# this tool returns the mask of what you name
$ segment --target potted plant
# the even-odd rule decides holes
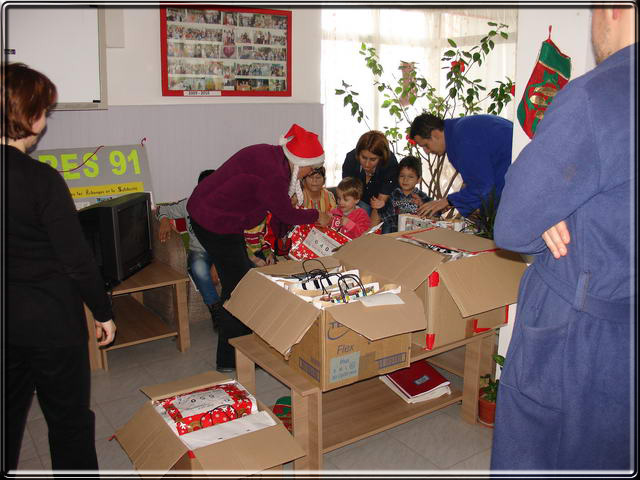
[[[496,80],[492,89],[484,85],[487,81],[475,78],[475,67],[484,64],[499,38],[508,39],[508,25],[488,22],[489,30],[476,45],[468,49],[461,48],[451,39],[447,39],[450,47],[441,57],[442,67],[446,72],[446,91],[442,96],[417,69],[415,63],[403,61],[397,69],[401,72],[399,76],[390,75],[391,79],[383,80],[384,69],[375,48],[362,43],[359,52],[363,57],[367,68],[371,71],[381,102],[380,107],[388,111],[392,118],[393,124],[385,126],[381,129],[389,141],[393,152],[397,155],[402,151],[406,154],[420,157],[424,163],[422,184],[427,194],[433,198],[442,198],[448,194],[457,176],[457,171],[450,176],[445,173],[445,155],[425,154],[408,136],[411,122],[419,113],[428,112],[443,118],[454,118],[482,113],[498,115],[513,98],[515,86],[512,79]],[[343,97],[343,103],[358,123],[364,122],[369,130],[368,117],[358,101],[358,92],[353,90],[352,85],[343,80],[341,88],[335,89],[335,94]],[[425,107],[418,109],[416,102],[419,98]]]
[[[493,427],[495,420],[495,411],[497,399],[499,383],[498,379],[495,380],[491,378],[491,374],[487,374],[480,377],[480,378],[486,381],[486,385],[480,388],[480,392],[478,410],[478,416],[481,423],[490,427]],[[492,358],[500,367],[504,367],[505,356],[494,354]]]

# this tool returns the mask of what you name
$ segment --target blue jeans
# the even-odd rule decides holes
[[[202,297],[204,301],[207,305],[211,305],[219,301],[219,296],[213,283],[210,272],[210,268],[213,263],[212,259],[206,251],[197,251],[189,250],[187,260],[189,273]]]

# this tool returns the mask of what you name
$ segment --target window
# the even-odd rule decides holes
[[[490,28],[486,22],[493,21],[509,25],[509,40],[498,39],[494,49],[480,68],[474,67],[474,78],[486,78],[483,84],[487,89],[495,87],[495,80],[515,77],[515,58],[517,10],[491,9],[461,10],[457,9],[322,9],[322,102],[324,106],[324,134],[325,164],[327,171],[327,185],[336,185],[341,178],[341,169],[346,153],[353,149],[360,135],[371,129],[381,129],[394,124],[386,110],[380,108],[377,92],[373,85],[373,77],[359,52],[362,41],[376,49],[384,69],[383,79],[394,84],[392,77],[398,78],[402,74],[398,69],[401,61],[415,62],[417,70],[437,89],[444,90],[446,70],[442,70],[441,55],[450,48],[447,39],[451,38],[461,47],[477,45]],[[340,88],[343,80],[359,93],[357,100],[369,118],[359,124],[343,104],[343,98],[335,95],[335,89]],[[513,121],[514,101],[501,114]],[[417,104],[409,109],[417,115],[427,106]]]

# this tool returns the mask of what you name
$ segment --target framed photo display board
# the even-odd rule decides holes
[[[175,5],[160,9],[161,26],[162,91],[164,96],[291,96],[291,11],[244,8],[231,8],[219,6]]]

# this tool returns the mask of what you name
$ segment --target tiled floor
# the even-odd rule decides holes
[[[92,408],[96,416],[96,446],[101,470],[131,471],[133,465],[116,440],[111,438],[117,428],[121,427],[148,398],[138,390],[143,386],[170,381],[203,372],[215,368],[214,350],[217,339],[208,321],[191,324],[191,349],[183,354],[177,350],[174,339],[165,339],[108,352],[109,372],[95,371],[92,376]],[[452,474],[457,470],[467,473],[480,471],[487,472],[490,460],[492,430],[479,425],[470,425],[461,420],[459,403],[328,453],[324,457],[324,469],[331,470],[388,472],[408,471],[413,474],[430,471]],[[19,470],[39,470],[51,468],[47,436],[47,426],[37,401],[33,400],[22,447]],[[281,396],[289,394],[289,389],[261,369],[256,372],[258,397],[270,406]],[[461,388],[461,378],[446,374],[457,387]]]

